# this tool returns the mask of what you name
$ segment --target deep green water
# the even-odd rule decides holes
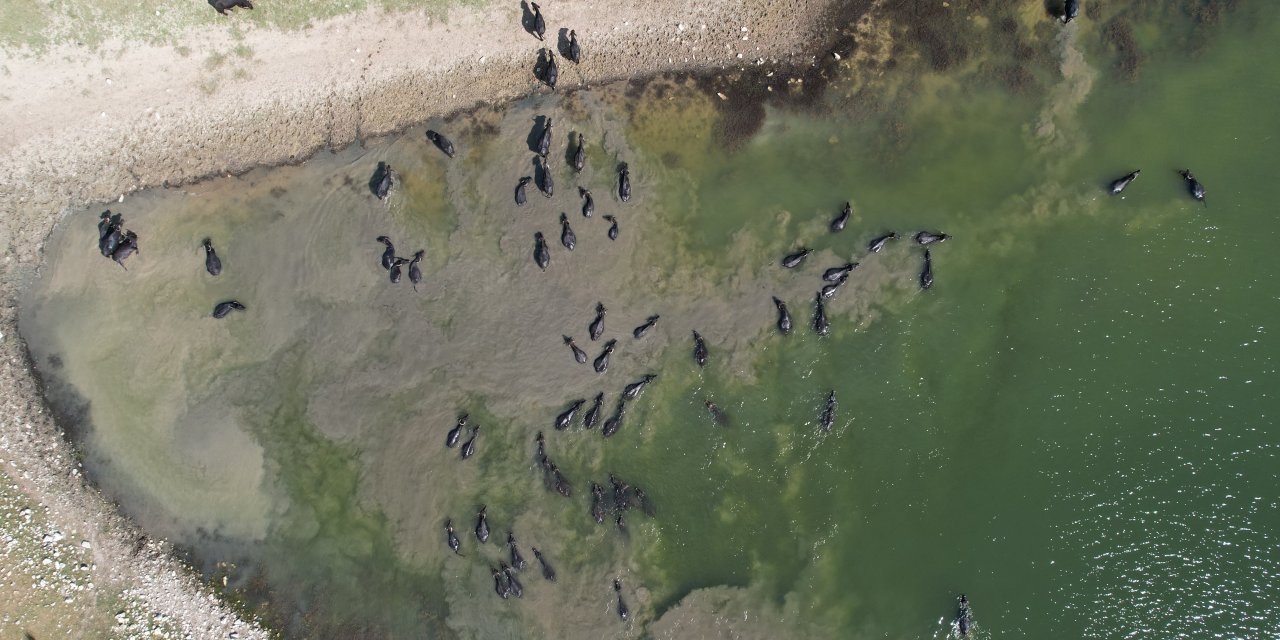
[[[996,53],[939,74],[907,59],[853,99],[853,77],[835,81],[821,110],[770,107],[758,133],[734,146],[717,136],[718,99],[681,86],[637,97],[620,87],[524,102],[433,126],[452,134],[460,156],[448,162],[414,130],[384,144],[112,205],[144,239],[126,274],[93,252],[95,210],[70,216],[50,241],[48,266],[25,300],[21,327],[56,405],[77,419],[92,475],[148,528],[187,544],[203,567],[230,561],[232,590],[296,637],[827,637],[936,638],[948,635],[957,594],[969,594],[980,637],[1269,637],[1280,634],[1280,504],[1271,421],[1277,347],[1267,335],[1277,313],[1274,203],[1280,79],[1265,63],[1280,41],[1280,7],[1245,6],[1206,26],[1161,2],[1107,8],[1064,29],[1043,22],[1035,2],[1014,11],[1045,60],[1026,63],[1036,82],[1013,92],[989,71],[1009,59]],[[555,586],[526,570],[523,601],[498,600],[486,567],[506,552],[469,534],[483,502],[498,541],[513,528],[527,559],[537,544],[557,566]],[[605,391],[609,408],[623,386],[649,371],[661,376],[634,404],[618,436],[552,431],[551,420],[570,400]],[[612,473],[644,488],[658,506],[655,519],[629,513],[627,537],[589,520],[587,487]],[[555,117],[555,199],[530,191],[527,209],[510,204],[515,177],[531,174],[526,140],[536,115]],[[586,329],[599,299],[620,348],[604,376],[574,363],[559,338],[569,333],[595,357]],[[919,250],[905,240],[864,256],[867,239],[889,231],[944,230],[955,238],[934,248],[935,287],[918,290]],[[863,264],[828,307],[834,330],[824,339],[808,329],[820,272],[851,257]],[[422,291],[386,282],[374,236],[390,234],[403,256],[426,248]],[[1147,57],[1135,81],[1121,77],[1103,25],[1125,15]],[[536,430],[575,488],[569,501],[544,490],[531,457]],[[464,462],[441,443],[461,410],[483,426],[477,458]],[[376,161],[389,161],[405,178],[388,205],[376,202],[364,186]],[[586,134],[589,170],[575,179],[562,156],[568,131]],[[226,265],[216,281],[201,272],[199,238],[213,236]],[[629,162],[637,195],[625,205],[612,196],[615,163]],[[1208,187],[1208,208],[1191,201],[1175,171],[1189,166]],[[789,302],[797,330],[784,338],[774,330],[773,294]],[[541,273],[530,258],[535,229],[551,243],[552,267]],[[832,388],[841,402],[832,433],[817,429],[822,403]],[[616,620],[609,583],[620,576],[634,622]],[[207,316],[213,303],[234,296],[250,310],[218,322]],[[819,250],[800,269],[782,270],[777,260],[800,244]],[[1136,167],[1144,172],[1122,197],[1107,197],[1102,186]],[[557,244],[559,212],[568,212],[579,241],[571,254]],[[700,371],[691,359],[693,329],[708,337],[711,362]],[[825,229],[846,199],[857,213],[842,235]],[[441,527],[453,518],[467,557],[450,556]],[[596,194],[596,218],[578,215],[577,184]],[[728,427],[715,427],[702,403],[711,398],[731,416]],[[660,325],[640,342],[629,331],[654,312]],[[623,236],[608,242],[602,213],[618,214]]]

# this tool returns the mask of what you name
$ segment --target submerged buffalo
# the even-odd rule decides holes
[[[922,290],[928,290],[933,285],[933,277],[931,257],[929,250],[926,249],[924,255],[924,265],[920,275],[920,285]]]
[[[611,223],[611,225],[608,230],[607,234],[610,240],[616,240],[619,236],[619,226],[615,217],[606,213],[603,218]]]
[[[598,340],[602,336],[604,329],[604,321],[607,310],[601,301],[596,304],[596,316],[589,325],[589,334],[592,341]]]
[[[582,215],[587,218],[591,218],[594,211],[594,203],[593,198],[589,190],[579,187],[579,195],[583,198]]]
[[[432,143],[449,157],[453,158],[455,154],[454,144],[448,138],[432,130],[426,130],[426,136]]]
[[[624,203],[629,202],[631,195],[631,185],[629,175],[629,166],[624,161],[619,168],[619,198]]]
[[[591,406],[584,415],[583,426],[587,429],[594,429],[599,420],[603,406],[604,394],[602,391],[595,397]]]
[[[381,200],[386,200],[388,197],[393,184],[395,174],[390,165],[380,161],[370,181],[370,185],[371,190],[376,197]]]
[[[549,251],[544,237],[541,232],[535,232],[535,238],[534,259],[539,268],[544,271],[548,268],[550,257]]]
[[[1128,174],[1111,182],[1109,186],[1109,192],[1113,195],[1119,194],[1140,175],[1140,170],[1136,170]]]
[[[457,444],[463,429],[466,426],[469,415],[463,413],[459,418],[454,428],[448,432],[445,443],[447,448],[453,448]]]
[[[514,199],[517,206],[523,206],[527,204],[526,186],[532,181],[532,177],[525,176],[520,178],[515,189]]]
[[[847,202],[846,203],[840,215],[830,223],[830,232],[835,233],[842,231],[845,227],[851,216],[851,203]]]
[[[782,259],[781,264],[784,268],[794,268],[800,264],[812,251],[810,248],[803,247],[795,252],[786,256]]]
[[[220,259],[217,255],[210,238],[205,238],[202,243],[206,253],[205,267],[208,273],[213,276],[219,276],[222,266]]]
[[[705,366],[708,356],[708,350],[704,339],[696,330],[692,332],[695,344],[693,355],[696,363],[701,367]]]
[[[648,317],[644,323],[633,330],[633,336],[635,339],[639,339],[645,336],[650,329],[655,326],[660,317],[660,315],[655,314]]]
[[[572,351],[576,362],[580,364],[585,364],[588,359],[587,353],[577,346],[574,340],[569,336],[562,336],[564,342]]]
[[[1182,169],[1179,173],[1183,178],[1188,188],[1189,194],[1195,199],[1207,205],[1205,198],[1206,191],[1204,186],[1196,179],[1189,169]]]
[[[245,305],[235,300],[231,300],[215,304],[212,316],[217,319],[224,318],[234,310],[242,311],[246,310]]]
[[[585,166],[585,145],[583,136],[580,132],[577,137],[577,144],[572,163],[575,172],[581,173]],[[584,191],[580,186],[580,192]]]
[[[573,231],[568,221],[566,214],[561,213],[560,220],[562,228],[561,239],[562,244],[568,251],[573,251],[576,245],[576,235]]]
[[[777,322],[777,326],[780,332],[784,335],[788,335],[792,329],[793,324],[786,303],[775,296],[772,298],[778,313]]]
[[[869,252],[877,253],[883,249],[888,242],[897,238],[896,232],[890,232],[890,233],[877,237],[870,241],[868,248]]]

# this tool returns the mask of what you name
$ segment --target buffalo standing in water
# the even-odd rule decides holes
[[[110,258],[120,243],[123,237],[123,217],[119,214],[112,214],[110,210],[106,210],[100,216],[100,221],[98,225],[99,233],[99,245],[101,256]]]
[[[548,198],[552,197],[554,193],[554,183],[548,162],[544,159],[542,163],[540,179],[538,186],[543,195]]]
[[[889,241],[897,238],[896,232],[891,232],[871,240],[868,246],[868,250],[874,253],[878,253]]]
[[[583,198],[582,215],[587,218],[591,218],[594,211],[594,203],[593,198],[589,190],[579,187],[579,195]]]
[[[839,232],[843,230],[851,216],[851,203],[847,202],[841,214],[834,220],[830,223],[830,231],[833,233]]]
[[[134,253],[138,251],[137,234],[130,230],[125,232],[124,236],[111,254],[111,259],[123,268],[127,269],[124,265],[124,260]]]
[[[436,146],[449,157],[453,158],[455,154],[454,146],[451,141],[444,136],[432,130],[427,130],[426,137]]]
[[[593,365],[594,370],[598,373],[602,373],[606,372],[609,365],[610,357],[616,345],[616,340],[612,339],[604,345],[602,353],[594,360]]]
[[[409,277],[413,286],[415,291],[417,291],[417,285],[422,281],[422,273],[419,265],[425,254],[425,250],[419,250],[414,255],[412,259],[409,263]]]
[[[601,302],[598,302],[596,308],[596,316],[593,321],[589,324],[589,331],[590,339],[594,341],[599,339],[602,336],[604,328],[604,320],[607,309]]]
[[[138,250],[138,234],[131,232],[124,232],[124,237],[120,239],[120,243],[115,245],[115,250],[111,252],[111,259],[123,269],[126,271],[130,270],[124,264],[124,260]]]
[[[920,285],[923,290],[927,290],[933,285],[933,276],[931,258],[930,252],[926,248],[924,256],[924,265],[920,277]]]
[[[523,206],[527,203],[526,186],[533,181],[531,177],[526,176],[519,179],[515,192],[514,198],[517,206]]]
[[[252,10],[253,6],[249,0],[208,0],[209,5],[222,15],[226,15],[227,11],[238,7]]]
[[[449,547],[455,554],[460,555],[460,542],[453,527],[451,519],[446,521],[447,543]]]
[[[561,241],[562,245],[569,251],[573,251],[576,245],[576,236],[569,224],[566,214],[561,213],[560,220],[562,226]]]
[[[693,336],[695,343],[695,348],[693,354],[696,363],[701,367],[705,365],[708,355],[707,347],[704,339],[697,331],[693,331]]]
[[[543,234],[540,232],[535,232],[535,241],[534,258],[537,265],[544,271],[548,268],[550,256]]]
[[[599,393],[594,399],[592,405],[584,415],[583,426],[587,429],[594,429],[599,420],[603,404],[604,393]]]
[[[397,284],[400,282],[402,275],[402,266],[408,263],[408,260],[400,257],[395,257],[393,261],[389,274],[390,283]]]
[[[1185,169],[1178,172],[1183,178],[1188,188],[1190,195],[1195,199],[1207,205],[1205,198],[1206,191],[1204,187],[1194,176],[1189,169]]]
[[[825,308],[821,291],[815,295],[816,305],[814,320],[813,325],[815,331],[819,336],[824,336],[828,335],[830,327],[828,320],[825,313]]]
[[[621,163],[619,170],[619,198],[624,203],[629,202],[631,195],[631,186],[629,176],[629,168],[627,163]]]
[[[468,414],[462,414],[459,418],[457,423],[454,428],[449,431],[446,437],[446,447],[453,448],[457,443],[463,429],[467,423],[468,418]]]
[[[556,430],[563,430],[568,428],[577,412],[585,403],[585,399],[580,399],[572,402],[567,409],[556,417],[554,425]]]
[[[785,268],[794,268],[800,264],[812,251],[811,249],[803,247],[799,250],[782,258],[781,265]]]
[[[827,399],[826,404],[821,416],[821,427],[824,431],[829,432],[834,424],[835,414],[837,407],[837,403],[835,391],[831,390]]]
[[[1128,174],[1111,182],[1109,188],[1109,192],[1113,195],[1119,194],[1140,175],[1140,170],[1136,170]]]
[[[376,237],[376,241],[384,244],[385,249],[381,257],[381,264],[384,269],[390,270],[396,262],[395,248],[391,241],[386,235]]]
[[[489,538],[490,532],[486,516],[487,506],[483,505],[478,514],[477,523],[475,529],[475,535],[481,543],[486,543]]]
[[[618,615],[624,622],[629,620],[629,611],[623,599],[621,591],[622,590],[620,580],[614,579],[614,588],[617,599],[617,611]]]
[[[568,54],[567,58],[576,64],[580,64],[581,54],[580,46],[576,38],[576,31],[570,29],[569,37]]]
[[[586,352],[579,348],[571,337],[567,336],[562,336],[565,344],[571,348],[575,359],[579,364],[585,364],[588,359]]]
[[[555,61],[555,54],[548,52],[548,61],[545,68],[543,78],[546,84],[554,91],[555,86],[558,81],[558,67]]]
[[[537,153],[545,160],[548,154],[551,145],[553,125],[553,120],[549,117],[545,120],[545,125],[537,146]]]
[[[243,304],[235,300],[231,300],[216,304],[212,314],[213,318],[220,319],[225,317],[235,310],[243,311],[247,309]]]
[[[579,173],[584,169],[585,163],[585,146],[583,136],[580,132],[577,138],[577,146],[573,158],[572,164],[575,171]],[[581,194],[584,190],[581,187],[579,189]]]
[[[541,566],[543,575],[546,580],[550,582],[556,582],[556,574],[553,568],[545,558],[537,547],[532,547],[532,551],[539,562]]]
[[[534,34],[541,42],[544,38],[546,27],[544,18],[541,13],[539,5],[536,3],[530,3],[534,13],[533,18],[533,30]]]
[[[648,317],[644,323],[633,330],[633,336],[635,339],[639,339],[646,335],[649,330],[654,326],[660,318],[660,315],[655,314]]]
[[[371,179],[370,185],[373,192],[376,197],[381,200],[386,200],[393,185],[393,179],[394,173],[390,165],[384,162],[380,162]]]
[[[205,267],[208,273],[213,276],[219,276],[222,267],[221,262],[215,251],[209,238],[205,238],[202,243],[206,253]]]
[[[793,324],[786,303],[774,296],[773,301],[777,310],[778,315],[777,322],[777,326],[779,330],[783,335],[787,335],[791,332]]]
[[[607,234],[610,240],[616,240],[619,235],[619,227],[616,219],[614,216],[606,214],[602,217],[611,223],[611,225],[608,230]]]

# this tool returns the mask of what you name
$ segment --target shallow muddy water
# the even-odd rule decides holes
[[[122,270],[95,251],[97,209],[68,216],[49,240],[47,265],[24,299],[21,326],[50,398],[80,441],[92,477],[148,530],[178,542],[235,596],[296,637],[943,637],[951,633],[957,594],[968,593],[980,637],[1259,637],[1280,634],[1277,482],[1270,420],[1277,348],[1267,338],[1280,304],[1269,281],[1277,232],[1273,105],[1280,83],[1258,61],[1280,41],[1280,7],[1243,8],[1210,22],[1151,1],[1097,11],[1062,29],[1033,2],[1004,15],[971,19],[978,38],[1017,38],[1038,52],[978,49],[951,67],[904,55],[892,71],[837,77],[820,105],[768,109],[755,132],[742,113],[688,82],[667,79],[526,101],[428,125],[451,136],[459,154],[450,161],[415,129],[395,139],[286,167],[141,195],[111,206],[140,237],[141,251]],[[604,393],[606,418],[624,386],[651,372],[659,376],[629,407],[617,436],[552,426],[569,401]],[[613,474],[646,490],[657,513],[626,512],[626,533],[591,520],[589,487]],[[554,120],[550,199],[530,184],[526,208],[511,202],[517,178],[536,173],[530,144],[548,116]],[[505,558],[509,530],[528,561],[522,600],[497,597],[488,567]],[[866,242],[890,229],[907,236],[925,228],[955,236],[932,247],[934,286],[917,286],[922,250],[905,237],[870,255]],[[851,259],[861,264],[826,306],[833,330],[822,338],[810,328],[821,272]],[[404,257],[424,249],[422,284],[391,283],[379,263],[385,233]],[[475,458],[463,460],[443,443],[459,412],[481,426]],[[536,432],[573,487],[568,500],[546,488],[533,453]],[[560,336],[569,335],[594,359],[608,338],[619,342],[605,374],[575,362]],[[367,187],[377,162],[389,162],[402,179],[383,203]],[[1208,207],[1191,200],[1176,170],[1188,165],[1208,187]],[[567,165],[570,133],[587,141],[587,169],[578,176]],[[205,274],[200,240],[210,236],[224,261],[220,277]],[[771,295],[788,302],[796,330],[779,336]],[[1137,167],[1144,173],[1119,197],[1105,195],[1105,183]],[[534,232],[546,235],[551,263],[544,273],[533,261]],[[470,531],[483,504],[494,536],[482,546]],[[803,245],[815,250],[798,269],[782,269],[780,258]],[[618,200],[616,166],[630,166],[634,196]],[[818,423],[829,390],[840,402],[829,434]],[[608,308],[602,340],[587,336],[597,301]],[[557,583],[540,578],[530,545],[556,565]],[[618,620],[611,583],[620,578],[632,619]],[[445,544],[444,521],[453,519],[465,555],[455,557]],[[234,297],[248,310],[214,320],[212,305]],[[841,234],[826,229],[847,199],[855,212]],[[559,245],[561,212],[578,236],[573,252]],[[692,360],[694,330],[707,338],[708,365]],[[595,215],[582,217],[579,185],[594,193]],[[630,331],[654,313],[662,319],[640,340]],[[617,215],[621,235],[611,242],[603,214]],[[706,410],[709,400],[727,416],[722,426]]]

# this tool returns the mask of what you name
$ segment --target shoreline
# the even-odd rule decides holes
[[[332,18],[296,32],[250,27],[240,34],[184,32],[179,46],[105,44],[95,52],[63,44],[39,55],[6,58],[0,81],[0,149],[0,216],[0,237],[7,249],[0,271],[0,388],[4,389],[0,449],[6,452],[4,470],[18,488],[17,501],[34,503],[48,526],[30,531],[56,558],[76,550],[89,556],[83,571],[91,586],[68,587],[64,605],[81,617],[102,618],[100,609],[111,606],[114,619],[101,620],[114,635],[142,637],[159,628],[186,637],[269,637],[267,632],[242,619],[173,554],[171,544],[151,541],[83,476],[75,450],[51,415],[17,328],[18,294],[39,273],[45,240],[70,210],[118,199],[141,189],[175,186],[261,167],[304,162],[323,149],[339,149],[486,105],[495,106],[547,91],[531,73],[541,44],[522,29],[516,4],[499,8],[452,8],[443,20],[419,12],[397,13],[375,10]],[[816,67],[818,48],[828,46],[873,3],[826,0],[704,3],[666,1],[657,15],[615,0],[601,3],[547,7],[549,47],[559,27],[576,29],[584,50],[582,66],[561,62],[561,92],[625,79],[756,67],[800,70]],[[122,606],[101,603],[100,594],[111,588]],[[70,637],[98,629],[72,626]],[[188,43],[203,53],[181,53]]]

